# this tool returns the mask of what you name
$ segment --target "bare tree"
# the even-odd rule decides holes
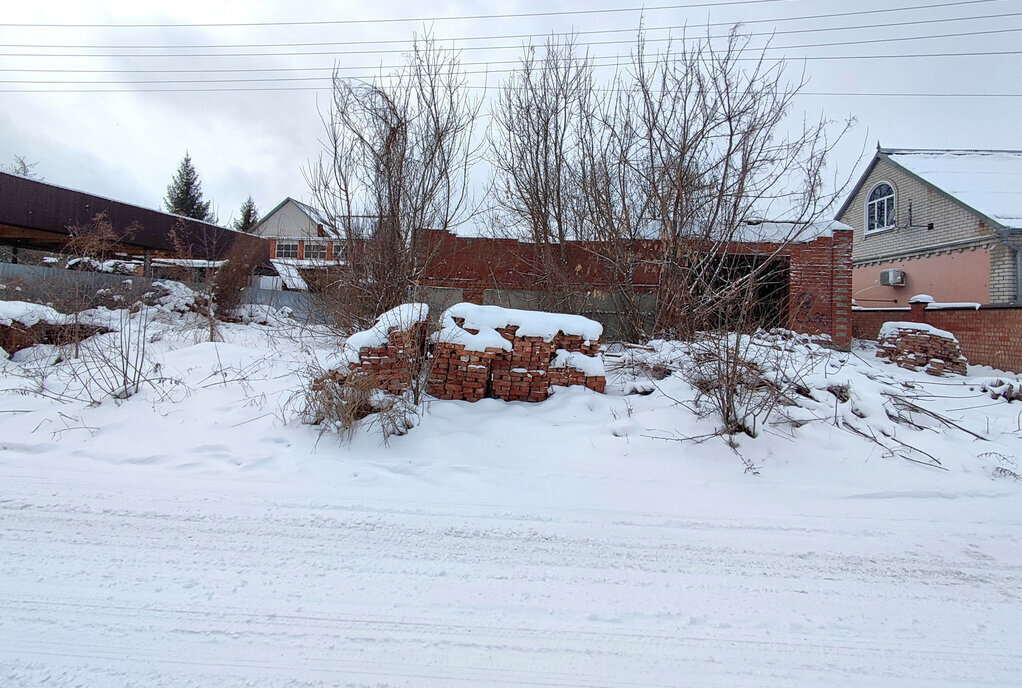
[[[0,164],[0,171],[27,178],[42,181],[42,178],[35,173],[34,169],[39,162],[29,163],[25,157],[21,155],[15,154],[11,163],[7,164]]]
[[[579,288],[568,254],[568,241],[579,238],[579,154],[588,112],[584,108],[594,88],[592,60],[587,55],[578,55],[573,36],[562,39],[550,37],[539,50],[531,45],[525,48],[519,67],[504,84],[493,107],[489,150],[493,166],[492,199],[496,207],[499,226],[535,248],[532,268],[538,275],[546,307],[564,309],[579,305],[569,303]]]
[[[344,245],[345,266],[332,288],[359,292],[362,298],[340,300],[361,305],[356,324],[369,325],[378,314],[410,299],[431,256],[423,254],[420,234],[424,229],[449,230],[468,219],[473,214],[468,174],[479,155],[473,136],[481,101],[469,95],[458,52],[443,47],[430,35],[417,39],[403,69],[367,82],[349,80],[335,70],[330,108],[323,118],[326,132],[325,151],[305,173],[316,203]]]
[[[179,281],[188,281],[199,289],[195,307],[197,312],[204,320],[206,334],[210,342],[222,341],[220,322],[229,321],[236,317],[235,311],[241,302],[242,294],[263,255],[260,243],[246,234],[211,225],[188,226],[183,219],[176,222],[170,233],[171,244],[177,256]]]
[[[825,119],[792,123],[792,102],[806,83],[804,73],[797,81],[787,81],[784,62],[769,62],[762,50],[749,50],[749,38],[734,28],[722,42],[709,38],[679,42],[650,57],[641,35],[633,61],[634,87],[631,94],[642,151],[633,164],[650,199],[652,217],[663,245],[665,265],[661,275],[661,327],[682,334],[729,322],[737,323],[752,283],[770,268],[770,259],[737,268],[728,256],[736,242],[769,238],[779,249],[795,238],[796,233],[821,218],[839,192],[822,193],[827,156],[836,142],[829,137],[833,123]],[[784,235],[758,237],[750,229],[750,221],[765,218],[783,218],[792,230]],[[838,140],[848,129],[850,122],[838,127]],[[751,67],[742,66],[751,58]]]
[[[824,175],[828,154],[853,123],[835,125],[827,119],[792,121],[792,102],[806,83],[804,74],[794,82],[786,79],[784,62],[769,61],[763,50],[749,50],[750,39],[735,28],[722,40],[681,41],[652,56],[640,36],[633,62],[634,86],[628,95],[640,145],[631,164],[649,201],[650,216],[662,244],[658,324],[661,330],[693,340],[695,365],[686,373],[721,416],[721,433],[756,435],[757,425],[788,390],[779,382],[765,382],[761,374],[773,367],[773,348],[760,346],[751,335],[762,323],[764,295],[778,286],[779,253],[805,229],[820,220],[842,190],[842,184],[824,194]],[[743,256],[739,243],[765,241],[771,248]],[[757,226],[756,219],[782,218],[785,222]],[[755,233],[755,226],[775,229],[769,236]],[[837,140],[829,135],[836,128]]]
[[[759,365],[748,339],[731,335],[751,332],[764,322],[764,296],[779,286],[780,255],[798,233],[820,219],[842,191],[841,183],[825,194],[824,175],[828,154],[852,124],[792,118],[794,100],[806,83],[804,75],[789,82],[783,61],[772,61],[735,27],[724,37],[683,38],[651,53],[640,30],[630,65],[604,84],[596,85],[588,59],[576,55],[572,40],[549,40],[540,58],[529,48],[518,71],[509,79],[494,110],[491,149],[495,171],[494,198],[507,224],[518,227],[529,241],[555,249],[539,268],[549,289],[565,293],[587,287],[572,283],[568,248],[585,253],[601,267],[600,279],[614,305],[622,333],[635,338],[652,335],[638,278],[658,280],[657,332],[700,341],[703,350],[715,352],[713,377],[732,387],[755,377],[746,373]],[[729,387],[719,394],[725,433],[754,428],[740,407],[743,396]],[[739,244],[759,241],[770,247],[744,251]],[[777,218],[785,223],[755,224],[759,220]],[[768,226],[775,231],[768,236],[754,230]],[[721,339],[707,342],[708,331]]]

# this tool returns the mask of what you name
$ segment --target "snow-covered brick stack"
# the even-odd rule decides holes
[[[924,323],[906,322],[887,322],[881,328],[878,339],[879,345],[877,356],[903,367],[914,370],[924,367],[926,373],[936,376],[952,373],[966,376],[968,362],[962,353],[957,339],[952,333]]]
[[[435,347],[427,391],[438,398],[474,401],[487,397],[513,401],[543,401],[549,396],[551,385],[583,385],[602,393],[606,382],[600,350],[601,324],[581,316],[510,309],[464,303],[449,308],[440,318],[441,328],[434,337]]]
[[[427,320],[429,310],[426,304],[412,303],[399,306],[381,315],[370,329],[350,335],[345,345],[344,354],[351,371],[360,370],[372,376],[375,388],[397,395],[408,389],[419,367],[417,363],[422,360]]]
[[[80,341],[95,334],[108,332],[107,328],[81,323],[76,323],[74,319],[48,306],[23,301],[0,301],[0,346],[8,355],[38,344],[60,344]]]

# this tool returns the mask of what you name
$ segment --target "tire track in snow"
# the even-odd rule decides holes
[[[869,685],[1015,684],[1022,658],[1010,632],[1018,618],[1017,601],[1004,598],[1005,591],[1019,590],[1022,574],[1013,560],[968,555],[967,543],[1006,535],[995,531],[944,533],[941,551],[909,552],[906,540],[882,523],[805,528],[793,520],[770,524],[702,521],[697,529],[633,513],[593,528],[594,518],[541,520],[529,516],[454,515],[415,504],[410,512],[295,507],[250,500],[227,505],[179,499],[124,500],[107,493],[75,497],[29,496],[0,504],[0,676],[40,675],[93,676],[92,685],[126,684],[197,686],[245,678],[258,687],[344,678],[356,685],[435,685],[644,686],[711,683],[776,686],[794,682]]]

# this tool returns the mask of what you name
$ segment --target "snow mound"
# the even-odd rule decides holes
[[[468,351],[484,351],[488,348],[510,351],[513,345],[498,332],[496,328],[517,327],[516,337],[539,337],[549,343],[560,333],[582,337],[585,345],[602,337],[603,327],[600,323],[582,316],[575,315],[522,310],[465,303],[459,303],[447,309],[440,317],[441,330],[434,335],[434,341],[461,344]],[[455,319],[463,320],[460,326]]]
[[[406,330],[418,323],[427,321],[429,313],[429,306],[424,303],[408,303],[396,307],[380,315],[372,327],[367,330],[354,333],[346,341],[343,354],[347,362],[353,364],[359,362],[359,351],[366,348],[374,348],[383,346],[388,340],[388,335],[391,329]]]
[[[884,339],[888,337],[894,336],[900,331],[915,331],[924,332],[931,335],[945,338],[956,342],[958,341],[954,334],[948,331],[940,329],[928,324],[923,323],[900,321],[890,321],[883,324],[878,335],[878,339]]]
[[[67,316],[50,307],[39,304],[20,301],[0,301],[0,325],[11,326],[15,321],[26,327],[31,327],[39,323],[58,325],[65,324],[68,320]]]
[[[588,377],[605,377],[606,373],[604,363],[601,357],[597,356],[591,356],[578,352],[573,352],[562,349],[558,349],[549,367],[552,369],[563,368],[573,368],[579,370]]]

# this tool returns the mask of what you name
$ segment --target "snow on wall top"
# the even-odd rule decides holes
[[[732,240],[739,242],[800,243],[812,241],[819,238],[833,236],[834,231],[852,231],[852,227],[836,220],[820,220],[815,222],[805,223],[787,222],[751,221],[737,228]]]
[[[1022,229],[1022,151],[993,151],[881,150],[893,161],[976,210],[1009,228]]]
[[[429,313],[429,305],[422,303],[408,303],[396,307],[380,315],[370,329],[352,334],[346,341],[343,354],[348,363],[357,363],[359,359],[359,351],[364,348],[382,347],[387,341],[390,329],[407,330],[417,323],[426,321]]]
[[[512,309],[495,306],[485,306],[469,303],[459,303],[447,309],[440,317],[441,330],[434,335],[434,341],[462,344],[466,350],[483,351],[487,348],[497,348],[507,351],[512,349],[512,344],[495,330],[507,326],[519,326],[516,335],[522,337],[540,337],[549,342],[560,332],[569,335],[581,336],[587,342],[599,339],[603,332],[603,325],[584,316]],[[455,318],[464,319],[462,326],[457,325]],[[469,333],[467,329],[478,330],[477,334]]]
[[[878,339],[883,339],[892,336],[896,336],[897,332],[906,330],[913,331],[918,331],[952,340],[956,342],[958,341],[954,334],[948,331],[939,329],[931,325],[925,323],[896,321],[890,321],[883,324],[879,332]]]

